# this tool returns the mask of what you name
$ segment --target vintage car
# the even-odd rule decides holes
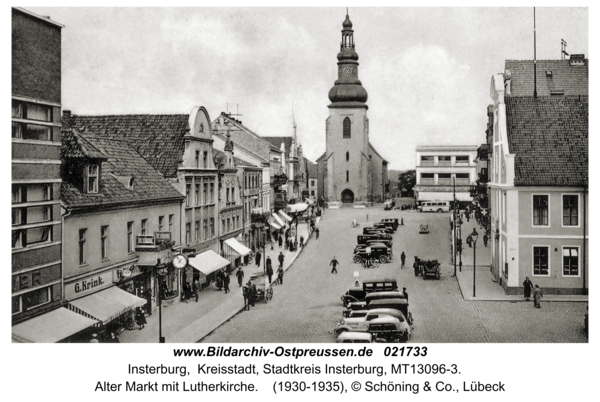
[[[392,250],[393,243],[388,241],[380,240],[369,240],[365,243],[361,244],[360,243],[355,246],[354,253],[355,254],[359,251],[364,249],[369,246],[377,245],[381,245],[382,244],[392,251],[392,255],[393,253],[393,248]]]
[[[419,233],[422,234],[428,234],[429,232],[428,224],[420,224],[420,228]]]
[[[410,338],[410,327],[406,326],[406,322],[400,322],[400,320],[391,316],[382,316],[369,322],[367,327],[366,332],[372,334],[376,341],[393,342],[407,342]]]
[[[420,271],[424,280],[428,277],[433,277],[439,280],[441,276],[441,264],[436,260],[427,260],[427,261],[418,259],[418,263],[420,266]]]
[[[387,247],[384,243],[373,243],[368,246],[370,249],[370,254],[367,250],[367,244],[365,247],[359,247],[357,251],[355,248],[355,254],[352,260],[356,263],[362,263],[365,259],[376,260],[381,263],[386,263],[392,260],[392,251],[391,247]]]
[[[369,323],[377,318],[381,318],[386,316],[390,316],[398,319],[406,334],[406,340],[410,339],[410,327],[407,321],[401,311],[394,309],[386,309],[381,309],[352,311],[352,314],[347,318],[342,319],[335,330],[336,335],[347,331],[351,332],[360,331],[362,332],[367,331]]]
[[[384,202],[384,210],[387,211],[393,210],[395,207],[395,202],[393,201],[387,200],[389,201]]]
[[[373,224],[373,227],[381,229],[391,229],[393,233],[394,232],[398,229],[397,228],[390,224],[385,222],[377,222]]]
[[[373,337],[371,333],[365,332],[341,332],[338,336],[335,343],[373,343]]]
[[[340,299],[343,301],[344,307],[351,303],[365,300],[366,295],[372,292],[393,291],[399,290],[398,289],[397,281],[392,278],[385,278],[381,279],[364,280],[361,287],[354,287],[349,289]]]
[[[371,292],[365,295],[364,299],[353,302],[350,303],[353,305],[352,309],[358,309],[361,305],[366,306],[375,300],[386,299],[406,299],[406,295],[402,292],[396,290],[394,291],[389,291]],[[348,304],[345,305],[348,306]]]
[[[389,243],[391,248],[392,241],[390,236],[386,234],[383,235],[378,233],[377,234],[363,235],[358,235],[357,238],[357,244],[366,244],[369,242],[376,242]]]
[[[389,235],[391,239],[391,235],[394,231],[390,228],[384,227],[364,227],[363,230],[363,234],[367,234],[380,233]]]
[[[395,231],[399,227],[399,223],[397,218],[386,218],[381,220],[381,223],[384,223],[391,226]]]
[[[343,317],[349,317],[352,311],[377,309],[384,308],[388,308],[393,309],[400,310],[406,318],[409,325],[412,326],[414,321],[412,315],[408,310],[409,303],[406,299],[398,298],[394,298],[390,299],[385,299],[373,300],[367,305],[363,302],[350,303],[345,311],[343,311]]]

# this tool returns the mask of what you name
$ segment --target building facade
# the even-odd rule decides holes
[[[418,146],[416,150],[416,185],[414,186],[415,198],[418,203],[425,201],[452,201],[456,190],[456,199],[462,203],[471,203],[473,200],[470,193],[470,185],[477,180],[477,146],[457,145],[438,146]]]
[[[588,236],[588,108],[587,85],[588,79],[587,60],[581,55],[571,55],[571,60],[538,61],[537,80],[533,78],[535,68],[533,61],[506,61],[505,73],[492,76],[490,93],[493,103],[493,126],[489,133],[492,149],[489,175],[491,226],[494,237],[492,244],[492,271],[507,294],[522,294],[522,284],[527,276],[547,294],[588,294]]]
[[[12,190],[12,270],[11,274],[12,318],[13,325],[55,309],[63,304],[62,263],[62,237],[63,231],[61,217],[61,163],[60,158],[61,136],[61,32],[63,25],[20,8],[12,8],[12,15]]]
[[[352,24],[347,14],[343,24],[341,45],[338,55],[338,78],[329,92],[329,116],[326,121],[326,153],[317,160],[322,167],[323,177],[318,180],[323,182],[324,197],[327,201],[353,203],[382,202],[385,197],[385,185],[387,181],[387,162],[375,150],[369,141],[369,120],[367,114],[367,103],[368,95],[358,78],[358,55],[355,50]]]

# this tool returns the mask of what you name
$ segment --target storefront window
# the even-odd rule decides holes
[[[159,274],[159,287],[160,295],[161,299],[171,299],[179,296],[179,292],[178,279],[179,270],[169,267],[167,275],[161,277]]]

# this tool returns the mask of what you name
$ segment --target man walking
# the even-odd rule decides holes
[[[259,252],[258,250],[255,256],[255,261],[257,266],[260,267],[260,263],[262,255],[259,249]]]
[[[404,250],[401,255],[401,269],[405,268],[405,264],[406,256],[404,252]]]
[[[280,250],[281,248],[283,243],[283,239],[281,235],[278,238],[278,243]]]
[[[337,270],[336,268],[339,263],[336,259],[335,255],[330,263],[330,266],[332,266],[331,274],[333,274],[335,271],[335,274],[337,274]]]
[[[282,265],[278,268],[277,274],[278,272],[278,283],[281,284],[283,283],[283,277],[284,273]]]
[[[224,275],[223,280],[223,284],[225,293],[227,293],[229,292],[229,288],[230,278],[229,273],[225,272]]]
[[[266,272],[268,277],[269,283],[270,285],[272,280],[273,271],[270,258],[268,258],[266,262],[267,266],[266,267]]]
[[[200,287],[198,281],[198,279],[196,279],[193,283],[192,287],[193,295],[194,293],[196,303],[198,302],[199,296],[198,292],[199,292]]]
[[[236,271],[236,275],[238,280],[239,287],[241,287],[243,282],[244,274],[244,273],[241,267],[239,267],[237,273]]]
[[[282,252],[281,251],[278,257],[279,265],[280,268],[284,267],[283,266],[284,258],[285,258]]]
[[[302,235],[300,238],[300,248],[304,247],[304,239]]]
[[[487,247],[488,239],[488,237],[486,233],[483,237],[484,246]]]

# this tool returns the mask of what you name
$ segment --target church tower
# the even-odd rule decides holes
[[[338,78],[329,92],[329,116],[326,121],[326,151],[323,162],[324,174],[324,194],[327,200],[349,203],[368,201],[370,193],[370,163],[369,140],[367,110],[366,102],[369,96],[358,78],[358,54],[356,53],[352,25],[348,15],[343,24],[340,51],[337,56],[338,62]]]

